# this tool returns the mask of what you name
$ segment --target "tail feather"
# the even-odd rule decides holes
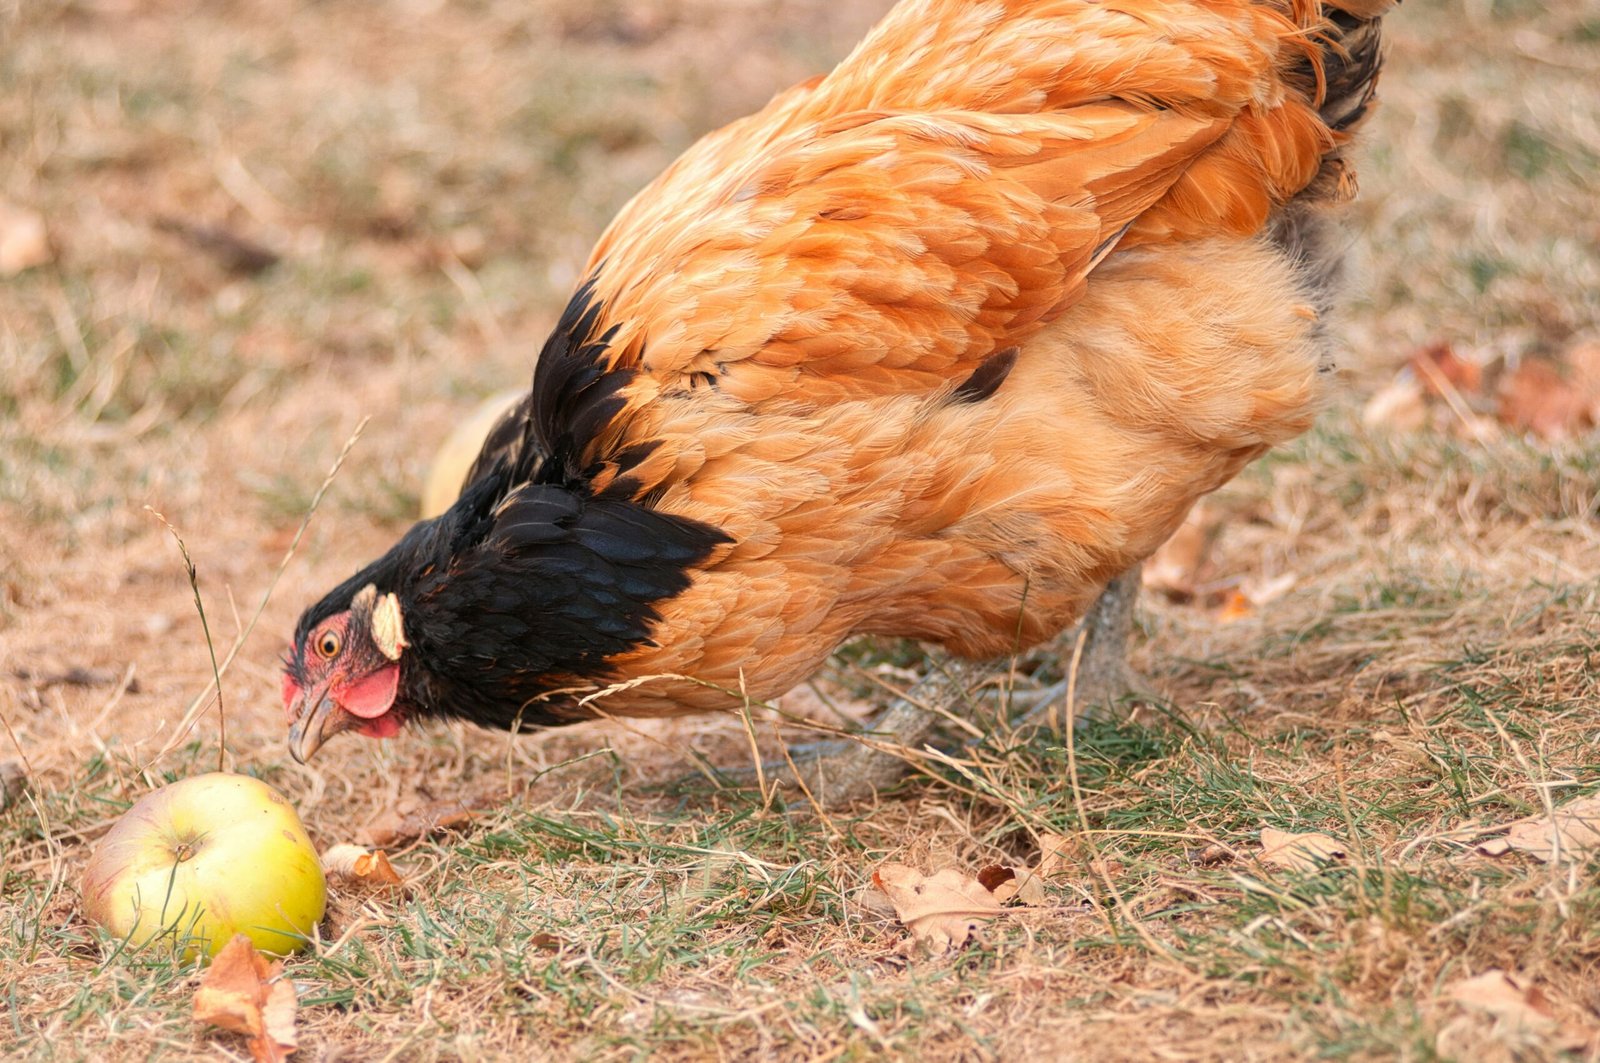
[[[1318,175],[1297,199],[1343,201],[1355,194],[1355,176],[1340,150],[1372,111],[1383,60],[1381,24],[1383,15],[1397,6],[1399,0],[1336,0],[1320,4],[1319,20],[1310,27],[1313,49],[1287,76],[1315,101],[1320,117],[1335,138],[1335,148],[1325,154]]]
[[[1323,206],[1345,202],[1356,194],[1356,175],[1343,150],[1372,111],[1383,60],[1381,18],[1399,4],[1399,0],[1332,0],[1295,5],[1297,20],[1309,29],[1309,51],[1286,75],[1288,81],[1315,104],[1319,118],[1333,136],[1333,147],[1324,153],[1315,177],[1297,194],[1275,211],[1267,224],[1269,236],[1297,266],[1319,313],[1319,330],[1332,306],[1342,270],[1344,242]]]
[[[1322,50],[1324,93],[1319,110],[1328,127],[1339,132],[1347,132],[1356,128],[1370,111],[1382,62],[1381,14],[1367,17],[1336,9],[1327,18],[1332,34]],[[1370,8],[1391,7],[1374,3],[1354,6]]]

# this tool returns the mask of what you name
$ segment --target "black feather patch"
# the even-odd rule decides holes
[[[976,403],[991,397],[1003,383],[1015,365],[1019,349],[1011,346],[988,357],[965,382],[955,389],[950,400],[955,403]]]
[[[1289,83],[1316,105],[1324,122],[1333,130],[1346,131],[1359,124],[1370,109],[1382,63],[1381,18],[1365,19],[1331,5],[1322,5],[1326,21],[1315,38],[1320,55],[1320,76],[1310,56],[1299,56],[1284,72]]]
[[[609,365],[607,354],[616,326],[602,331],[603,305],[595,295],[595,277],[589,278],[573,295],[540,355],[534,374],[523,462],[518,463],[518,479],[535,479],[544,483],[582,484],[592,473],[584,464],[592,444],[625,406],[622,391],[637,377],[637,369]],[[537,472],[528,460],[538,456]]]
[[[611,659],[650,643],[660,604],[690,587],[694,569],[729,537],[714,527],[656,511],[629,499],[589,496],[557,484],[508,484],[509,465],[503,463],[469,487],[445,515],[416,524],[389,552],[338,586],[302,616],[286,668],[301,676],[306,635],[325,618],[350,607],[352,595],[369,583],[399,596],[408,645],[402,657],[400,703],[412,714],[461,718],[487,727],[508,728],[570,722],[573,695],[549,696],[555,691],[609,680]]]
[[[463,480],[462,487],[473,484],[492,470],[502,461],[509,461],[514,464],[522,461],[535,466],[543,463],[546,453],[537,449],[523,457],[527,447],[531,445],[537,447],[537,441],[529,439],[528,426],[533,405],[531,393],[524,397],[496,423],[486,437],[477,457]]]
[[[627,499],[585,496],[553,483],[519,485],[498,505],[484,535],[401,594],[411,655],[423,668],[415,692],[416,707],[423,713],[461,717],[483,725],[502,728],[565,721],[558,711],[573,698],[545,699],[554,690],[607,680],[610,659],[649,643],[661,602],[685,591],[692,581],[692,570],[728,537],[713,527],[655,511]]]
[[[661,604],[689,588],[695,571],[730,537],[715,527],[656,511],[629,475],[659,444],[627,441],[620,435],[615,453],[597,453],[594,444],[626,406],[622,393],[638,370],[610,365],[608,346],[616,329],[606,329],[592,279],[578,289],[541,354],[530,395],[492,430],[459,499],[443,515],[417,524],[388,552],[337,587],[302,615],[287,668],[302,671],[305,637],[320,621],[349,607],[352,596],[368,583],[399,598],[408,646],[402,656],[399,703],[410,714],[460,717],[486,726],[508,728],[568,722],[576,695],[555,692],[609,680],[612,659],[649,644]],[[602,469],[613,473],[608,489],[597,493],[592,483]]]

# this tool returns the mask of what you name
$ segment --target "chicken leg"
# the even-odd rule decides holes
[[[987,669],[944,659],[903,698],[894,699],[871,727],[874,742],[855,738],[803,744],[792,749],[786,761],[762,767],[768,781],[785,788],[804,788],[821,806],[836,807],[862,800],[900,780],[911,767],[907,758],[889,746],[913,752],[923,746],[937,722],[937,710],[959,710]],[[1092,710],[1115,711],[1122,703],[1145,692],[1145,686],[1128,665],[1125,657],[1141,580],[1140,566],[1135,566],[1109,583],[1070,636],[1063,640],[1068,655],[1062,666],[1070,678],[1042,692],[1036,704],[1021,719],[1023,726],[1048,720],[1064,726],[1066,710],[1060,706],[1071,682],[1075,705],[1080,716]],[[1073,682],[1071,657],[1081,636],[1083,645]],[[742,782],[754,781],[755,773],[749,769],[730,773]]]
[[[901,697],[896,697],[861,736],[806,743],[792,747],[784,761],[765,764],[762,771],[768,782],[786,789],[798,798],[801,789],[824,807],[837,807],[863,800],[901,780],[912,768],[912,759],[931,736],[942,712],[959,712],[988,671],[981,666],[935,656],[932,670]],[[756,782],[756,773],[750,768],[728,773],[742,784]]]
[[[1019,722],[1026,724],[1047,720],[1063,727],[1067,711],[1074,710],[1079,718],[1097,712],[1114,717],[1118,709],[1129,700],[1148,695],[1146,683],[1127,664],[1127,645],[1134,623],[1135,611],[1142,580],[1142,565],[1136,565],[1109,582],[1074,631],[1063,640],[1062,681],[1042,692],[1036,705]],[[1063,705],[1069,693],[1073,696],[1073,706]],[[1082,639],[1081,655],[1076,649]],[[1079,656],[1074,669],[1073,655]]]

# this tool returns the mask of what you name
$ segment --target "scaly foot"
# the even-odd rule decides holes
[[[1070,710],[1080,718],[1093,713],[1113,717],[1124,713],[1129,702],[1152,698],[1147,683],[1127,664],[1127,645],[1134,622],[1135,609],[1141,584],[1141,566],[1135,566],[1111,581],[1083,617],[1077,628],[1063,639],[1062,670],[1068,678],[1039,694],[1037,703],[1018,722],[1023,726],[1050,721],[1058,730],[1063,729]],[[1083,645],[1081,653],[1076,652],[1080,637]],[[1070,692],[1073,705],[1065,705]]]

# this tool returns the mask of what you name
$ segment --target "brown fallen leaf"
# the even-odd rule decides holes
[[[873,872],[873,882],[889,897],[901,922],[909,929],[916,940],[924,942],[937,953],[962,946],[982,924],[1001,910],[1002,905],[978,880],[955,868],[946,868],[930,876],[904,865],[887,863]]]
[[[297,1004],[293,983],[280,978],[284,965],[279,961],[269,961],[256,951],[247,935],[238,934],[215,956],[192,1000],[194,1020],[247,1036],[253,1058],[260,1063],[279,1063],[297,1048],[295,1017]]]
[[[1215,613],[1217,621],[1224,624],[1233,623],[1246,619],[1254,615],[1255,609],[1248,596],[1241,589],[1234,589]]]
[[[1431,394],[1444,396],[1448,389],[1461,396],[1471,396],[1480,393],[1483,387],[1483,367],[1476,362],[1466,360],[1457,355],[1449,341],[1439,341],[1414,351],[1409,362],[1419,381]]]
[[[564,942],[559,936],[546,932],[540,932],[529,937],[528,944],[537,951],[551,953],[559,952]]]
[[[1043,905],[1046,899],[1044,888],[1045,881],[1059,870],[1075,847],[1075,842],[1067,837],[1047,832],[1040,837],[1040,861],[1033,868],[1004,865],[991,865],[979,870],[978,880],[999,902],[1004,903],[1014,898],[1027,905]]]
[[[1548,362],[1530,359],[1524,361],[1501,381],[1499,392],[1498,416],[1503,423],[1516,430],[1530,432],[1546,440],[1559,441],[1579,434],[1594,423],[1591,413],[1591,401]]]
[[[780,710],[787,716],[812,720],[828,720],[848,725],[861,724],[872,718],[879,708],[879,704],[868,698],[856,697],[842,684],[815,679],[810,683],[794,688],[779,699]]]
[[[898,918],[896,910],[888,895],[874,885],[870,885],[861,889],[853,899],[858,915],[874,920],[893,920]]]
[[[1331,863],[1343,863],[1348,854],[1345,846],[1328,835],[1320,833],[1293,833],[1265,827],[1261,832],[1262,851],[1259,858],[1264,863],[1274,867],[1303,872],[1314,872]]]
[[[1196,575],[1203,561],[1208,537],[1208,518],[1203,503],[1197,503],[1189,512],[1176,531],[1147,559],[1142,570],[1141,581],[1143,586],[1180,600],[1190,600],[1196,595]]]
[[[1600,847],[1600,792],[1570,802],[1556,809],[1552,817],[1528,817],[1509,824],[1506,835],[1478,844],[1478,851],[1490,856],[1499,856],[1511,850],[1524,852],[1543,862],[1583,859]]]
[[[1446,997],[1456,1002],[1491,1014],[1512,1024],[1537,1029],[1553,1029],[1558,1022],[1538,985],[1528,984],[1496,968],[1479,975],[1453,983],[1445,992]]]
[[[325,873],[331,876],[338,876],[355,885],[370,888],[403,887],[404,880],[394,869],[383,849],[369,850],[353,844],[338,844],[330,847],[321,856],[321,863]]]
[[[470,803],[456,800],[429,802],[405,800],[399,806],[379,814],[366,828],[366,840],[373,846],[390,847],[402,842],[463,826],[473,818],[478,807],[485,807],[490,804],[488,800]]]
[[[1257,611],[1286,594],[1298,583],[1298,577],[1292,573],[1282,573],[1275,577],[1253,576],[1244,578],[1238,586],[1229,591],[1213,614],[1218,623],[1228,624],[1251,618]]]
[[[1577,344],[1566,352],[1565,359],[1569,368],[1572,385],[1588,406],[1588,414],[1591,422],[1600,424],[1600,341],[1591,341]]]
[[[1213,842],[1199,848],[1187,850],[1186,854],[1191,863],[1206,867],[1216,866],[1230,862],[1237,855],[1229,847]]]
[[[1455,982],[1445,990],[1445,996],[1468,1009],[1490,1015],[1495,1021],[1496,1031],[1505,1030],[1524,1035],[1537,1034],[1550,1039],[1557,1051],[1580,1052],[1592,1050],[1600,1038],[1600,1030],[1580,1022],[1564,1022],[1541,987],[1526,977],[1492,969],[1480,975]]]
[[[0,277],[12,277],[28,269],[48,263],[53,257],[44,220],[39,214],[0,200]]]

